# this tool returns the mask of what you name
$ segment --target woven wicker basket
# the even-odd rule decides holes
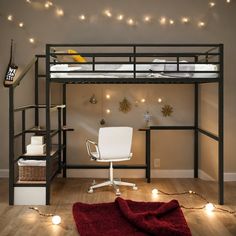
[[[45,181],[46,179],[46,167],[44,166],[18,166],[19,170],[19,178],[18,176],[19,181]],[[57,170],[58,166],[58,162],[57,159],[54,159],[51,164],[52,172],[52,173]]]
[[[22,181],[45,181],[46,179],[46,170],[45,166],[19,166],[19,180]]]

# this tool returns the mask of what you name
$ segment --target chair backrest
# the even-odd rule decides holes
[[[98,145],[100,153],[101,159],[111,159],[122,158],[126,158],[130,157],[132,141],[133,128],[129,127],[107,127],[105,128],[100,128],[99,130]]]

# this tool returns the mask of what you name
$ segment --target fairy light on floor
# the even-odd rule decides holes
[[[36,211],[40,216],[47,217],[51,217],[51,221],[53,225],[59,225],[61,222],[62,221],[60,216],[59,215],[55,215],[50,213],[43,213],[36,207],[29,207],[29,209]]]
[[[219,207],[210,202],[202,195],[196,192],[191,190],[182,192],[170,193],[164,191],[156,188],[153,188],[151,192],[153,197],[156,197],[161,194],[169,196],[187,195],[191,195],[195,196],[199,198],[205,202],[205,205],[198,207],[187,207],[183,205],[180,205],[181,208],[188,210],[206,210],[207,213],[212,213],[216,211],[223,212],[236,216],[236,211],[227,210],[227,209]]]

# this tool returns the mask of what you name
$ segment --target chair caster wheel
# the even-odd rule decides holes
[[[87,192],[89,193],[93,193],[93,189],[91,188],[89,188]]]
[[[118,188],[116,191],[116,196],[120,196],[121,194],[121,193]]]
[[[138,188],[135,184],[135,186],[133,186],[133,190],[138,190]]]

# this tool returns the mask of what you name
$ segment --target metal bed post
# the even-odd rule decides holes
[[[200,84],[196,83],[194,85],[194,120],[194,155],[194,178],[198,178],[199,158],[199,151],[198,131],[199,122],[198,122],[199,104],[199,85]],[[195,57],[195,63],[199,62],[198,61],[198,57]]]
[[[25,153],[26,149],[25,146],[26,148],[26,143],[25,145],[26,141],[26,134],[25,136],[26,124],[25,126],[26,122],[25,113],[27,111],[23,110],[22,111],[22,153]]]
[[[35,62],[35,107],[36,105],[35,110],[35,126],[38,127],[39,125],[39,107],[38,109],[39,101],[39,91],[38,76],[38,56],[37,59]]]
[[[63,131],[63,178],[66,178],[67,176],[67,133],[64,129]],[[66,120],[67,115],[66,98],[66,84],[63,84],[63,105],[65,105],[65,108],[63,110],[63,126],[66,126],[67,121]]]
[[[198,159],[199,155],[198,150],[199,145],[198,138],[198,127],[199,123],[198,121],[199,103],[199,87],[198,83],[195,83],[194,88],[194,97],[195,95],[194,102],[195,103],[194,110],[194,178],[198,178],[198,167],[199,163]]]
[[[59,107],[58,110],[58,151],[59,149],[58,154],[58,172],[61,173],[61,153],[62,149],[61,138],[61,129],[62,131],[61,122],[61,107]]]
[[[14,169],[14,87],[12,86],[10,86],[9,91],[9,205],[13,205],[14,203],[14,180],[15,176]]]
[[[218,105],[218,134],[219,138],[218,149],[218,169],[219,199],[219,204],[222,205],[224,204],[224,45],[220,43],[219,47],[220,55],[220,73],[218,87],[218,100],[219,98]]]
[[[146,132],[146,178],[148,183],[152,182],[151,181],[151,175],[150,171],[151,172],[150,164],[151,146],[151,129],[147,129]]]
[[[46,87],[46,205],[49,205],[50,203],[50,196],[51,168],[50,156],[51,148],[51,141],[50,132],[51,128],[50,119],[50,45],[47,44],[46,47],[46,83],[45,81]]]

